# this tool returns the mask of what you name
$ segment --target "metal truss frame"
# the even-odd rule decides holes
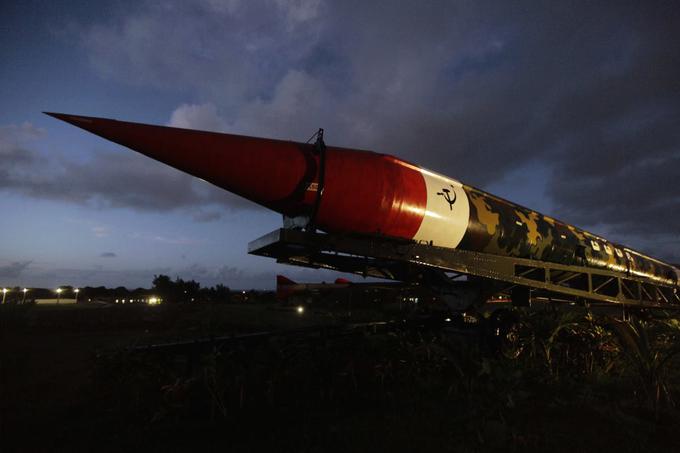
[[[585,301],[655,308],[680,308],[680,295],[678,288],[667,286],[626,274],[603,269],[597,269],[439,247],[410,241],[387,238],[330,234],[291,229],[278,229],[249,243],[249,254],[274,258],[281,263],[316,268],[324,268],[366,276],[405,281],[415,281],[426,269],[437,270],[458,276],[463,274],[508,284],[504,292],[518,286],[557,295],[557,299],[572,301]]]

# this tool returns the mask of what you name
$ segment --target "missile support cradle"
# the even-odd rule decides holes
[[[393,279],[405,279],[411,269],[429,268],[451,274],[454,279],[462,274],[505,283],[504,292],[522,294],[521,288],[528,288],[533,292],[540,291],[551,295],[548,299],[571,302],[581,301],[651,308],[680,308],[680,295],[674,287],[649,282],[631,275],[604,269],[591,268],[440,247],[415,242],[322,233],[284,228],[276,230],[249,243],[249,254],[275,258],[278,262],[315,268],[325,268],[370,277]]]

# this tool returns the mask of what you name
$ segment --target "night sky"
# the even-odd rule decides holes
[[[51,111],[302,141],[324,126],[328,145],[354,147],[392,154],[671,262],[680,262],[680,10],[676,2],[401,1],[248,0],[138,1],[17,1],[0,3],[0,286],[95,285],[149,287],[154,274],[162,273],[211,285],[221,282],[233,288],[273,287],[276,272],[307,281],[331,280],[333,274],[277,265],[269,259],[247,256],[247,242],[281,226],[280,216],[157,162],[40,113]]]

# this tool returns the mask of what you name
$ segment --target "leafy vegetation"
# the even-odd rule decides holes
[[[492,320],[481,321],[490,328],[446,330],[399,329],[373,334],[364,333],[338,338],[274,338],[254,344],[239,344],[192,356],[141,355],[123,352],[97,360],[95,380],[102,404],[123,418],[134,414],[135,425],[154,429],[205,424],[196,431],[206,436],[206,427],[219,427],[233,450],[246,451],[256,447],[332,451],[392,448],[398,451],[448,449],[460,451],[526,450],[587,451],[616,448],[621,451],[669,451],[680,446],[672,427],[680,420],[675,404],[680,390],[678,353],[680,342],[680,324],[672,319],[629,319],[625,321],[595,317],[587,311],[546,311],[517,313],[510,328],[496,329]]]

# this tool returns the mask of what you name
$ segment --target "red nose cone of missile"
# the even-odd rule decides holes
[[[193,175],[269,208],[279,211],[295,211],[301,201],[300,196],[304,189],[299,186],[306,180],[310,180],[316,173],[316,164],[310,153],[311,146],[282,141],[142,124],[99,118],[44,112],[49,115],[69,123]]]
[[[53,113],[47,114],[172,166],[264,206],[289,216],[316,214],[315,224],[325,231],[377,234],[411,239],[421,226],[427,202],[427,192],[422,174],[418,168],[393,157],[372,152],[328,147],[326,151],[323,192],[318,198],[320,159],[313,145],[267,139],[150,125],[99,118]],[[313,208],[319,199],[318,209]]]

